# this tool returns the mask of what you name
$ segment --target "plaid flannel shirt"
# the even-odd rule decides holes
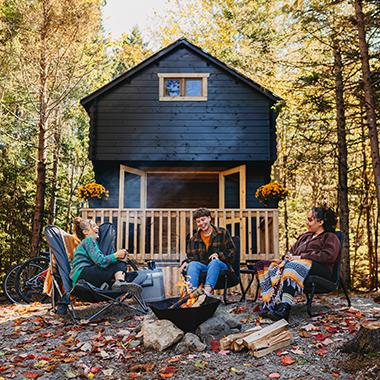
[[[218,253],[220,260],[230,264],[232,264],[234,255],[236,251],[236,248],[231,237],[229,232],[226,229],[212,225],[213,229],[211,236],[211,240],[210,245],[208,250],[206,250],[206,247],[200,235],[200,231],[196,232],[190,239],[187,245],[187,261],[198,261],[207,265],[209,261],[209,256],[214,253]]]

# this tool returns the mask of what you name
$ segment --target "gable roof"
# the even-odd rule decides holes
[[[228,66],[224,63],[211,55],[207,53],[184,38],[181,38],[146,59],[140,63],[92,93],[81,99],[81,103],[87,110],[90,103],[99,96],[113,88],[153,63],[177,49],[184,46],[188,48],[195,53],[200,56],[211,62],[216,66],[225,71],[254,89],[274,102],[280,101],[282,99],[270,91],[234,69]]]

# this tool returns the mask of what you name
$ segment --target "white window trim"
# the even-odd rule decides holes
[[[159,100],[162,101],[207,101],[208,93],[208,81],[209,73],[158,73],[159,81]],[[170,78],[176,79],[189,78],[195,78],[202,79],[202,96],[164,96],[164,84],[165,80]]]

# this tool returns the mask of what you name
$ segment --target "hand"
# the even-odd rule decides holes
[[[186,262],[183,262],[179,269],[180,269],[180,273],[186,271],[188,264],[188,262],[184,261]]]
[[[125,249],[121,249],[115,252],[115,256],[118,260],[122,260],[126,258],[128,254],[128,251]]]
[[[218,253],[213,253],[213,254],[209,256],[209,260],[211,261],[212,260],[218,259],[219,257]]]
[[[292,259],[292,254],[290,253],[286,253],[284,256],[284,260],[288,260],[291,261]]]

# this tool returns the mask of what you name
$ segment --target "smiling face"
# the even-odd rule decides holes
[[[323,222],[323,220],[318,220],[314,214],[313,211],[309,211],[308,215],[307,216],[307,221],[306,223],[308,231],[314,233],[319,233],[324,231]]]
[[[97,224],[92,220],[89,220],[88,228],[87,228],[83,230],[83,234],[87,237],[91,236],[97,239],[99,238],[98,231],[99,233],[99,228]]]
[[[211,225],[211,217],[207,216],[203,216],[195,219],[198,231],[199,229],[205,232],[209,232],[210,228],[212,228]]]

